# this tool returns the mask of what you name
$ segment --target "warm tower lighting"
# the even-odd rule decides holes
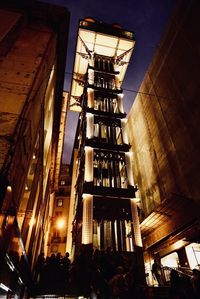
[[[133,251],[133,244],[142,247],[137,207],[137,203],[130,198],[136,198],[132,166],[132,155],[129,151],[129,141],[126,132],[126,115],[123,108],[123,95],[122,84],[134,46],[135,42],[133,33],[111,25],[81,20],[79,26],[71,91],[70,104],[71,110],[82,111],[77,130],[81,133],[81,139],[77,139],[74,154],[76,151],[80,163],[76,165],[74,158],[74,185],[76,189],[76,196],[70,204],[70,208],[73,212],[69,221],[69,227],[73,223],[72,233],[74,240],[74,249],[79,251],[80,243],[104,250],[109,247],[114,251]],[[129,203],[131,199],[131,211]]]
[[[90,147],[86,146],[85,149],[85,181],[89,182],[93,181],[93,149]]]
[[[83,223],[82,240],[82,244],[91,244],[93,240],[92,239],[93,221],[93,196],[89,194],[83,194]]]

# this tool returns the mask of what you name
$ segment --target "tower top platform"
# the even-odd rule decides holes
[[[110,57],[113,61],[115,66],[115,70],[119,75],[119,81],[121,85],[122,83],[134,48],[135,42],[134,33],[126,30],[122,28],[119,24],[115,24],[111,25],[95,21],[92,17],[88,17],[84,19],[79,21],[79,26],[77,35],[77,39],[75,56],[73,73],[73,77],[71,86],[70,99],[70,110],[81,112],[81,106],[77,103],[83,93],[84,85],[84,77],[87,71],[88,65],[95,54],[106,57]]]

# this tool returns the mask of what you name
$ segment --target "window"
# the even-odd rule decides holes
[[[125,161],[125,157],[124,153],[112,153],[104,151],[95,150],[94,153],[94,184],[95,186],[123,188],[127,188],[127,177]]]
[[[64,186],[65,184],[66,186],[66,181],[65,180],[61,180],[60,183],[60,185]]]
[[[117,100],[116,98],[113,98],[111,102],[110,108],[111,112],[118,113],[119,112]]]
[[[115,127],[116,141],[117,144],[119,145],[123,144],[122,133],[122,129],[119,127]]]
[[[107,126],[105,124],[101,123],[99,124],[100,126],[100,136],[103,141],[107,141],[108,134],[107,133]]]
[[[110,119],[105,119],[97,117],[95,117],[94,120],[94,128],[93,126],[94,134],[94,138],[98,140],[99,142],[103,142],[113,144],[122,145],[123,143],[122,133],[121,124],[120,120],[116,120],[111,122]]]
[[[57,207],[63,207],[63,199],[57,199]]]
[[[111,58],[103,56],[99,56],[97,55],[96,54],[94,63],[95,69],[108,72],[112,72],[114,71],[113,60]]]
[[[117,96],[112,97],[108,97],[104,95],[101,95],[97,93],[95,93],[94,102],[94,110],[99,111],[101,111],[113,113],[120,113],[120,109],[119,111]]]
[[[97,72],[95,72],[94,79],[94,85],[97,87],[107,89],[115,89],[115,77],[111,75],[106,74]]]

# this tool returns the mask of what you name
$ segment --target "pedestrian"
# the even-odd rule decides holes
[[[154,262],[152,266],[152,272],[153,276],[155,279],[156,280],[157,280],[159,286],[163,286],[164,284],[163,274],[162,269],[162,265],[161,265],[158,257],[155,257]]]
[[[195,298],[195,299],[200,298],[200,271],[196,269],[193,269],[192,271],[192,275],[191,282]]]
[[[43,270],[45,262],[45,259],[44,252],[41,252],[38,257],[37,260],[35,267],[35,272],[34,279],[35,283],[39,283],[39,282],[41,278],[41,274]]]

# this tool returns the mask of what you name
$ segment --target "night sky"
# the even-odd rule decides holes
[[[135,97],[148,67],[152,59],[153,54],[158,46],[161,37],[164,32],[172,12],[176,4],[176,0],[128,0],[122,1],[104,0],[100,1],[96,0],[43,0],[41,1],[67,7],[71,15],[67,57],[65,81],[64,89],[70,91],[71,78],[72,74],[78,26],[78,21],[85,17],[90,16],[97,20],[110,24],[118,23],[124,28],[128,30],[133,31],[135,35],[136,43],[128,69],[122,86],[124,95],[124,104],[125,112],[129,112]],[[70,163],[71,156],[78,117],[78,113],[74,112],[68,112],[67,117],[67,121],[65,135],[65,142],[63,156],[63,163]]]

